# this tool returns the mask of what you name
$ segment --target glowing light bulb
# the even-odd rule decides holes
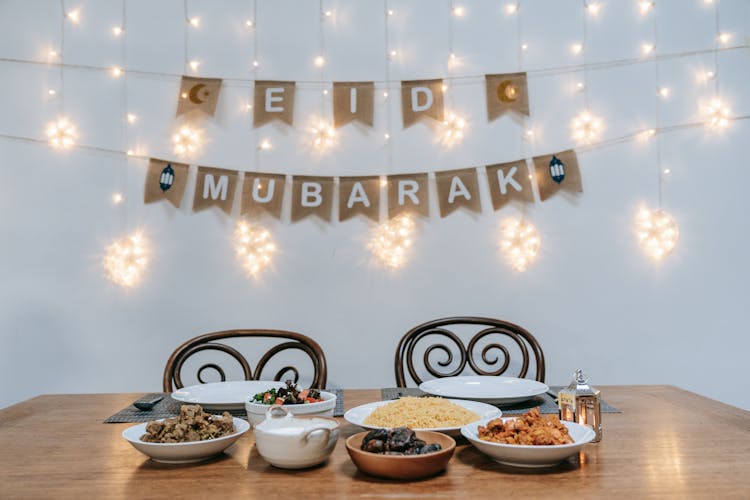
[[[383,97],[386,98],[389,96],[388,92],[386,91],[383,92]]]
[[[414,235],[416,225],[411,215],[407,214],[402,214],[384,223],[377,226],[373,231],[368,246],[374,258],[379,264],[392,269],[396,269],[401,267],[407,262]]]
[[[257,68],[259,66],[259,62],[256,60],[252,62],[252,66]]]
[[[448,90],[448,85],[446,84],[442,84],[441,86],[441,90],[444,92]]]
[[[248,223],[242,219],[236,223],[234,234],[234,241],[235,253],[238,261],[244,270],[248,277],[257,279],[262,272],[272,263],[273,257],[276,251],[276,246],[268,230],[262,226]]]
[[[718,38],[719,42],[723,44],[728,44],[731,39],[731,35],[728,33],[719,33]]]
[[[460,6],[455,6],[452,11],[453,15],[457,17],[461,17],[465,14],[465,10],[464,7]]]
[[[508,3],[510,4],[506,4],[505,9],[506,13],[509,15],[515,14],[518,10],[518,4],[516,3]]]
[[[333,16],[333,12],[331,10],[327,10],[327,12],[326,10],[324,14],[325,16],[326,17],[331,17]]]
[[[541,244],[541,240],[538,232],[534,225],[524,220],[513,217],[504,220],[501,224],[499,246],[501,253],[512,269],[521,272],[525,271],[529,265],[535,261],[538,255]]]
[[[584,90],[585,86],[583,82],[577,82],[576,84],[576,88],[579,92]]]
[[[252,20],[246,20],[245,25],[247,26],[245,27],[252,28],[254,25],[254,21]]]
[[[389,16],[393,16],[395,13],[393,9],[389,9],[388,12],[387,12]]]
[[[390,54],[391,57],[395,57],[398,53],[399,52],[395,50],[391,50],[389,54]]]
[[[321,119],[311,130],[313,135],[312,144],[314,148],[321,152],[324,152],[335,144],[336,132],[334,128],[329,124],[322,120]]]
[[[259,145],[259,149],[264,150],[269,150],[273,147],[269,139],[264,138]]]
[[[55,122],[48,125],[47,130],[47,136],[51,145],[56,149],[68,149],[75,145],[75,141],[77,133],[74,125],[66,118],[62,117]]]
[[[199,151],[202,145],[202,132],[198,130],[194,129],[187,125],[183,125],[173,137],[174,153],[181,157],[187,157]]]
[[[124,70],[122,68],[118,67],[114,67],[112,68],[111,69],[111,74],[115,77],[121,77],[124,72]]]
[[[525,139],[530,140],[534,138],[535,134],[535,133],[533,129],[530,128],[524,131],[524,135]]]
[[[653,210],[641,206],[636,216],[635,225],[636,238],[641,249],[651,260],[660,261],[671,253],[675,247],[679,236],[679,232],[678,227],[671,215],[661,209]]]
[[[56,94],[56,90],[54,89],[49,89],[48,91],[48,95],[53,96],[57,95]]]
[[[666,176],[670,174],[672,169],[666,168],[662,170],[662,174]]]
[[[658,89],[658,93],[661,97],[665,98],[669,96],[671,92],[671,89],[667,87],[659,87]]]
[[[521,46],[522,51],[523,50],[527,50],[528,49],[528,45],[527,43],[523,43]]]
[[[200,18],[196,17],[195,17],[188,19],[188,22],[191,26],[196,27],[196,28],[200,26]]]
[[[578,43],[571,45],[571,52],[576,55],[581,53],[583,49],[583,45],[579,43]]]
[[[706,118],[706,122],[709,127],[716,130],[722,130],[728,127],[731,114],[731,110],[729,106],[716,96],[707,103],[704,107],[703,111]]]
[[[656,130],[652,128],[651,129],[647,129],[642,131],[643,132],[638,133],[637,137],[640,141],[645,142],[649,140],[656,134]]]
[[[200,62],[196,60],[193,60],[189,62],[189,64],[190,68],[194,71],[196,71],[200,65]]]
[[[116,26],[112,28],[113,35],[117,37],[121,36],[125,31],[126,30],[122,27],[120,26]]]
[[[601,8],[601,4],[598,2],[588,2],[586,5],[586,11],[590,14],[594,16],[598,14],[599,13]]]
[[[136,122],[137,120],[137,115],[136,115],[133,113],[127,113],[126,118],[128,123],[132,124]]]
[[[586,110],[580,113],[573,119],[572,126],[573,138],[582,143],[589,143],[599,138],[603,129],[603,123],[601,119]]]
[[[706,79],[710,80],[714,78],[715,77],[715,73],[712,71],[707,71],[705,74]]]
[[[653,1],[647,0],[642,0],[640,1],[639,2],[639,6],[641,14],[644,15],[648,14],[649,11],[653,8],[655,4]]]
[[[48,53],[48,57],[51,59],[57,58],[58,54],[58,52],[54,50],[50,50]]]
[[[322,67],[325,63],[325,58],[322,56],[317,56],[314,60],[315,65],[319,67]]]
[[[384,139],[386,140],[390,139],[390,135],[389,133],[385,133],[384,135]]]
[[[145,237],[140,233],[136,233],[113,242],[107,247],[103,263],[106,277],[115,284],[128,288],[135,286],[140,282],[148,264],[148,243]]]
[[[645,55],[649,55],[654,52],[655,48],[654,44],[649,43],[645,43],[641,45],[642,53]]]
[[[442,127],[440,131],[440,141],[444,147],[451,147],[462,141],[464,134],[464,130],[466,126],[466,120],[452,112],[451,112],[442,123]]]
[[[329,91],[326,89],[323,90],[323,95],[328,95]]]
[[[116,205],[120,204],[124,202],[124,195],[121,193],[114,193],[112,196],[112,203]]]
[[[78,24],[80,21],[80,9],[75,9],[66,13],[66,18],[74,24]]]

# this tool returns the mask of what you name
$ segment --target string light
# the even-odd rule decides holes
[[[387,12],[389,16],[393,16],[395,13],[393,9],[389,9],[388,12]]]
[[[254,25],[254,21],[250,20],[246,20],[245,25],[247,26],[245,27],[252,28]]]
[[[510,4],[506,4],[505,9],[506,13],[509,15],[515,14],[518,10],[518,4],[516,3],[508,3]]]
[[[124,202],[124,195],[121,193],[114,193],[112,196],[112,200],[113,204],[118,205]]]
[[[127,113],[126,118],[128,123],[132,124],[136,122],[137,120],[137,115],[136,115],[133,113]]]
[[[594,16],[598,14],[601,8],[601,4],[598,2],[590,2],[586,4],[586,11],[590,14]]]
[[[658,93],[661,97],[665,98],[669,96],[671,92],[671,89],[668,87],[659,87],[658,89]]]
[[[537,230],[531,223],[521,219],[513,217],[504,220],[501,226],[500,251],[513,270],[522,272],[526,270],[529,265],[535,261],[538,255],[541,243],[541,239]]]
[[[129,236],[115,241],[107,248],[103,263],[106,277],[111,281],[121,286],[129,288],[134,286],[139,283],[148,264],[148,247],[146,239],[141,233],[137,232]]]
[[[522,51],[523,50],[527,50],[528,49],[528,45],[527,43],[523,43],[521,46]]]
[[[200,65],[200,62],[195,60],[193,60],[189,62],[189,64],[190,68],[194,71],[198,71],[197,70]]]
[[[644,55],[650,55],[655,49],[655,48],[654,44],[648,43],[644,43],[641,47],[642,51]]]
[[[255,60],[252,62],[252,66],[257,68],[259,66],[259,62],[256,60]]]
[[[272,147],[272,145],[269,139],[263,139],[259,145],[259,149],[264,150],[270,150]]]
[[[188,19],[188,23],[192,26],[196,28],[200,26],[200,18],[196,17],[195,17]]]
[[[402,214],[384,223],[377,226],[374,230],[368,246],[374,258],[382,265],[394,269],[402,267],[407,261],[409,248],[412,246],[412,240],[416,225],[411,215],[407,214]]]
[[[457,17],[461,17],[465,14],[465,10],[464,7],[460,6],[455,6],[452,11],[453,15]]]
[[[731,39],[731,34],[727,33],[719,33],[718,38],[719,42],[723,44],[728,44]]]
[[[112,28],[113,35],[117,37],[121,36],[125,31],[121,26],[116,26]]]
[[[580,54],[581,53],[583,49],[583,45],[580,43],[576,43],[571,46],[571,52],[576,55]]]
[[[391,57],[393,57],[397,56],[398,52],[399,51],[393,50],[391,50],[389,54],[390,54]]]
[[[189,156],[195,153],[201,148],[202,142],[202,135],[201,131],[194,129],[187,125],[183,125],[173,137],[174,153],[177,155],[182,157]]]
[[[265,228],[259,225],[252,225],[245,221],[241,220],[236,224],[234,235],[234,243],[236,255],[238,260],[248,276],[257,279],[260,274],[272,263],[273,256],[276,251],[276,246],[272,239],[269,231]]]
[[[331,17],[333,16],[333,12],[331,10],[327,10],[327,12],[326,10],[324,14],[325,16],[326,17]]]
[[[124,72],[124,70],[122,68],[118,67],[114,67],[112,68],[111,69],[111,74],[115,77],[121,77]]]
[[[67,12],[65,17],[74,24],[78,24],[80,21],[80,9],[74,9],[74,10]]]
[[[56,95],[56,90],[54,89],[49,89],[48,91],[48,95],[52,96]]]
[[[671,215],[661,209],[651,210],[643,206],[638,212],[635,223],[636,236],[641,250],[651,259],[655,261],[659,261],[669,255],[675,247],[678,239],[679,233],[677,225]]]
[[[731,114],[731,108],[719,98],[717,97],[710,100],[709,103],[704,106],[704,114],[706,117],[707,124],[710,128],[720,130],[724,129],[729,125],[729,121]]]
[[[601,119],[588,111],[584,111],[574,118],[572,122],[573,138],[583,143],[589,143],[594,141],[599,138],[603,129],[603,123]]]
[[[655,4],[655,2],[647,0],[641,0],[639,3],[640,11],[642,15],[646,15],[653,8]]]
[[[51,59],[57,58],[58,54],[57,51],[53,50],[50,50],[48,53],[48,57]]]
[[[451,147],[460,142],[461,142],[464,136],[464,130],[466,126],[466,120],[452,112],[451,112],[442,123],[442,129],[440,134],[442,146]]]
[[[322,120],[317,123],[317,125],[312,127],[311,131],[313,134],[313,140],[312,145],[318,150],[322,152],[333,146],[335,142],[336,132],[334,128],[329,124]]]
[[[576,85],[576,90],[580,92],[584,90],[585,86],[586,85],[582,82],[577,82]]]
[[[66,118],[63,117],[58,119],[57,121],[48,125],[47,132],[47,136],[51,145],[56,149],[68,149],[75,145],[76,129],[72,122]]]
[[[325,58],[322,56],[317,56],[314,61],[316,66],[318,67],[322,67],[325,63]]]

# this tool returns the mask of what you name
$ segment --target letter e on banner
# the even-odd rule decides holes
[[[295,86],[295,82],[273,81],[265,81],[257,80],[254,85],[253,118],[253,127],[258,127],[273,120],[279,120],[290,125],[293,125],[293,114],[294,106]]]
[[[363,215],[376,222],[379,222],[381,184],[379,176],[369,176],[365,177],[343,177],[339,178],[339,221],[347,220],[357,215]]]

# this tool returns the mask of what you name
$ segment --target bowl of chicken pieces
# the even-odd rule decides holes
[[[496,462],[517,467],[548,467],[556,465],[577,454],[585,445],[593,440],[595,436],[593,429],[573,422],[560,421],[556,415],[541,415],[538,409],[534,408],[522,416],[491,419],[487,419],[463,426],[460,432],[473,446]]]

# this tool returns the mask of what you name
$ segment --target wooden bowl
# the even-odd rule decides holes
[[[386,455],[368,452],[361,450],[362,441],[367,432],[362,432],[349,437],[346,441],[346,448],[352,460],[361,472],[373,476],[391,479],[409,480],[423,478],[438,474],[445,469],[455,450],[456,444],[454,439],[447,435],[438,432],[426,431],[416,431],[416,436],[429,444],[436,443],[441,444],[442,450],[424,455]]]

